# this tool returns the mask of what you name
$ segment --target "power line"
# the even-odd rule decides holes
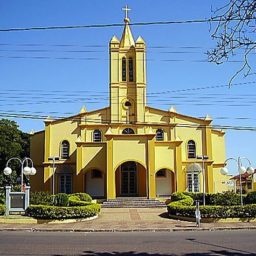
[[[22,31],[43,30],[50,30],[71,29],[77,29],[96,28],[117,27],[122,27],[125,25],[122,23],[113,23],[109,24],[100,24],[80,25],[56,26],[33,27],[19,28],[12,28],[0,29],[0,32],[12,32]],[[216,18],[210,18],[206,19],[195,19],[191,20],[171,21],[163,21],[143,22],[136,22],[128,24],[131,26],[139,26],[160,25],[165,25],[186,24],[197,24],[213,22],[217,22],[224,21],[224,19]],[[256,19],[256,18],[252,17],[253,18],[249,18],[249,17],[244,19],[238,18],[229,19],[229,21],[254,20]]]
[[[62,116],[61,117],[61,118],[65,118],[61,115],[70,115],[72,116],[77,114],[78,113],[68,112],[50,111],[49,112],[41,111],[22,110],[17,111],[15,110],[0,110],[0,113],[13,114],[20,115],[24,114],[29,115],[34,115],[41,114],[46,117],[50,115]],[[241,121],[248,120],[256,120],[256,118],[247,117],[235,116],[237,117],[223,116],[214,116],[212,117],[215,121],[216,119],[227,120],[243,120]],[[147,117],[152,117],[155,115],[147,114]],[[195,118],[203,119],[206,117],[197,117]],[[164,115],[163,117],[170,117],[168,116]]]
[[[176,125],[177,127],[186,128],[199,128],[197,127],[206,128],[218,129],[227,130],[250,131],[256,131],[256,127],[251,126],[247,126],[221,125],[211,125],[193,124],[189,124],[177,123]],[[45,120],[48,116],[36,115],[17,114],[1,113],[0,112],[0,116],[5,117],[28,119],[41,120]],[[90,118],[85,120],[87,123],[106,124],[106,125],[110,124],[111,120],[107,120],[95,119]],[[71,121],[81,121],[81,118],[77,115],[73,117],[53,117],[53,119],[57,121],[57,120],[61,121],[63,119],[67,119]],[[165,125],[165,123],[151,122],[138,122],[135,124],[140,124],[149,125],[149,124],[162,126],[160,125]],[[131,124],[126,124],[129,125]]]
[[[41,89],[1,89],[0,95],[4,92],[9,92],[13,95],[13,92],[17,92],[18,95],[20,91],[21,92],[25,92],[28,93],[35,92],[39,92],[41,96],[43,92],[47,92],[43,95],[48,95],[46,96],[62,93],[70,93],[75,94],[75,93],[79,94],[84,93],[108,94],[110,93],[106,91],[102,91],[78,90],[52,90],[52,91]],[[161,95],[169,93],[184,93],[188,92],[190,96],[192,91],[205,90],[211,89],[222,88],[226,87],[229,88],[229,84],[221,84],[219,85],[207,85],[199,87],[193,87],[181,89],[173,90],[169,90],[159,91],[147,93],[147,95]],[[256,81],[250,81],[249,82],[245,82],[235,83],[231,85],[233,86],[255,85]],[[243,95],[245,96],[249,96],[253,94],[251,94]],[[222,95],[220,94],[210,94],[213,95]],[[71,94],[67,94],[67,96],[69,95]]]

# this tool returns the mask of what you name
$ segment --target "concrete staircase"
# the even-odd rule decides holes
[[[106,201],[103,202],[102,207],[103,208],[151,208],[162,207],[166,207],[166,204],[163,202],[158,201],[160,200],[154,199],[148,199],[145,197],[119,197],[115,199],[110,199]]]

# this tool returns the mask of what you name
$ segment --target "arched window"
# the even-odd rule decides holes
[[[98,130],[94,130],[93,135],[93,141],[96,142],[101,142],[102,137],[101,139],[102,136],[101,135],[101,131],[97,129]]]
[[[133,59],[131,58],[129,58],[129,82],[132,82],[134,79],[133,75],[134,77],[133,73],[134,75],[133,68]]]
[[[134,130],[130,128],[125,128],[122,132],[122,134],[135,134]]]
[[[68,141],[66,140],[64,140],[61,145],[61,158],[63,159],[67,159],[69,158],[69,154],[70,146]]]
[[[156,140],[159,141],[163,141],[164,139],[164,131],[162,129],[158,129],[156,132]]]
[[[196,146],[194,141],[192,140],[190,140],[187,145],[187,148],[188,158],[196,158]]]
[[[122,59],[122,81],[126,81],[126,59],[124,56]]]

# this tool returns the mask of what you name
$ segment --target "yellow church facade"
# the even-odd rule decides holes
[[[205,186],[205,191],[210,193],[219,192],[226,189],[222,185],[226,178],[218,171],[224,166],[225,156],[225,149],[224,132],[211,128],[212,119],[208,116],[203,119],[188,116],[178,113],[173,107],[166,111],[146,106],[146,45],[141,36],[134,40],[129,24],[129,20],[126,16],[123,33],[120,40],[114,35],[109,44],[110,63],[109,106],[105,108],[92,111],[87,111],[84,106],[79,114],[63,119],[53,120],[49,117],[45,122],[45,130],[31,135],[31,156],[38,171],[36,175],[31,178],[31,186],[33,191],[66,192],[64,193],[85,192],[96,198],[114,199],[118,197],[142,197],[153,198],[167,196],[176,191],[202,192]],[[207,159],[198,159],[198,155],[207,157]]]

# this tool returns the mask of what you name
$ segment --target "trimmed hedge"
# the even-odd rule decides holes
[[[236,206],[200,206],[200,211],[202,219],[203,218],[246,218],[251,217],[256,218],[256,204],[250,204],[252,205]],[[170,215],[182,216],[187,217],[195,217],[195,206],[173,206],[169,204],[167,208]]]
[[[1,191],[0,194],[0,204],[5,204],[5,193]]]
[[[227,192],[211,194],[205,194],[205,199],[206,205],[230,205],[228,206],[235,205],[240,205],[240,194],[236,194],[233,192],[227,191]],[[200,205],[203,204],[203,193],[195,193],[185,192],[182,194],[184,194],[191,197],[194,201],[199,199]]]
[[[91,205],[84,206],[64,207],[53,206],[39,205],[33,205],[29,206],[26,210],[26,215],[30,217],[33,217],[41,219],[60,219],[79,218],[83,218],[92,217],[96,215],[100,212],[100,205],[98,204],[89,204]]]
[[[72,196],[76,196],[82,201],[91,202],[92,200],[92,198],[89,194],[85,193],[76,193],[69,195]]]
[[[69,206],[67,205],[74,206],[79,206],[88,205],[92,200],[91,196],[86,193],[76,193],[68,195],[64,193],[60,193],[55,195],[52,195],[47,192],[31,192],[30,195],[30,204],[33,205],[46,205],[65,206]]]
[[[75,195],[70,195],[72,196],[69,196],[68,200],[69,206],[83,206],[91,204],[91,202],[85,201],[81,201],[79,197]]]
[[[0,205],[0,215],[4,215],[5,213],[5,205],[1,204]]]
[[[46,192],[43,191],[39,192],[31,192],[30,195],[30,204],[35,205],[53,205],[54,201],[54,196],[50,194],[48,193],[50,192]]]
[[[254,192],[249,192],[245,198],[244,199],[244,203],[247,204],[256,204],[256,191],[252,191]]]
[[[69,196],[67,194],[63,193],[59,193],[55,195],[54,198],[54,205],[57,206],[68,206],[69,202]]]

